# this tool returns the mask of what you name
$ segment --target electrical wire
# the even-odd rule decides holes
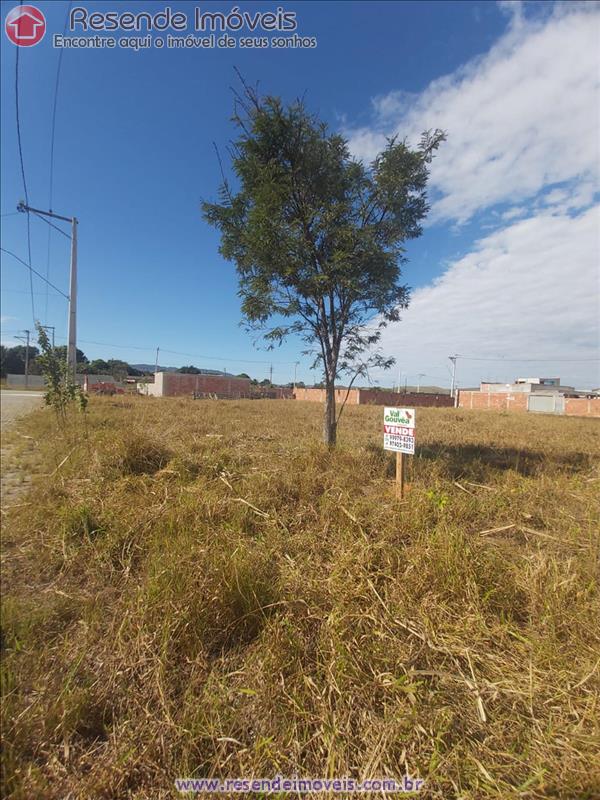
[[[160,349],[161,353],[166,353],[195,358],[201,358],[206,360],[227,361],[238,363],[272,364],[285,365],[295,364],[297,361],[272,361],[268,359],[262,360],[236,359],[229,358],[210,356],[194,353],[188,353],[177,351],[168,350],[161,347]]]
[[[18,150],[22,178],[26,204],[29,205],[29,199],[24,164],[20,122],[19,99],[19,54],[21,49],[18,45],[16,48],[15,75],[15,104]],[[34,325],[36,320],[35,315],[35,311],[33,285],[33,271],[31,265],[31,247],[30,214],[27,210],[27,234],[28,256],[28,264],[30,283],[30,287],[32,318]]]
[[[295,361],[252,360],[220,356],[209,356],[201,354],[169,350],[161,347],[159,352],[164,353],[208,360],[218,361],[222,363],[228,362],[233,363],[249,363],[262,364],[285,365],[295,364]],[[92,344],[105,347],[112,347],[122,349],[128,349],[154,352],[157,349],[153,346],[148,347],[120,344],[116,344],[80,339],[79,341],[85,344]]]
[[[52,212],[53,198],[54,160],[55,141],[56,119],[58,96],[59,91],[61,70],[64,48],[59,48],[54,94],[52,113],[49,170],[49,192],[48,209]],[[46,278],[48,281],[50,273],[50,264],[51,242],[52,231],[49,227],[47,243]],[[63,36],[65,36],[72,2],[70,1],[67,6],[67,10],[63,30]],[[48,308],[48,284],[46,285],[45,308],[44,320],[47,321]],[[50,223],[51,227],[57,227]],[[66,234],[61,229],[61,233]]]
[[[552,359],[542,358],[538,359],[532,358],[523,359],[503,358],[484,358],[458,355],[457,354],[456,359],[479,361],[497,362],[516,363],[524,363],[528,362],[533,363],[571,363],[594,362],[600,361],[600,357],[578,359],[574,358],[560,359]]]
[[[35,217],[41,220],[70,240],[72,238],[71,235],[59,227],[44,216],[34,211],[32,211]]]
[[[31,267],[31,265],[26,262],[14,253],[6,248],[0,247],[1,251],[11,256],[21,263],[42,280],[48,283],[49,286],[68,300],[69,300],[69,296],[53,284],[46,280],[44,276]]]

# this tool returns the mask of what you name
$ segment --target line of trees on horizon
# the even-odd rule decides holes
[[[77,349],[77,373],[81,374],[96,375],[102,374],[111,375],[117,379],[123,379],[129,376],[134,377],[141,377],[150,373],[136,368],[121,359],[98,359],[90,360],[81,349]],[[25,367],[27,355],[27,345],[19,345],[12,347],[0,345],[0,374],[3,379],[9,374],[25,375]],[[28,353],[29,361],[29,375],[42,375],[42,369],[38,359],[41,355],[38,347],[30,344]],[[64,358],[66,361],[67,347],[64,345],[54,348],[59,359]]]

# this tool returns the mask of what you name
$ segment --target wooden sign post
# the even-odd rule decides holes
[[[415,454],[415,409],[385,407],[384,412],[384,449],[396,452],[396,496],[403,499],[404,493],[405,467],[404,454]]]
[[[403,498],[404,494],[404,453],[397,450],[396,455],[396,494],[398,498]]]

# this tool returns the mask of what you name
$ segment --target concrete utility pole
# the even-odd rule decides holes
[[[71,218],[56,214],[51,211],[45,211],[31,207],[20,201],[17,206],[17,210],[21,212],[32,212],[39,216],[52,218],[71,223],[71,251],[68,332],[67,359],[68,371],[72,379],[75,380],[76,374],[76,334],[77,312],[77,229],[78,221],[75,217]],[[58,228],[64,235],[69,236],[65,232]]]
[[[158,371],[159,350],[159,347],[158,346],[156,350],[155,369],[155,376]]]
[[[76,335],[77,313],[77,229],[78,221],[74,216],[71,221],[72,228],[70,277],[68,337],[68,347],[67,354],[68,370],[73,381],[76,379]]]
[[[269,380],[271,387],[273,384],[272,380],[273,374],[273,366],[271,363],[270,368],[270,376]]]
[[[456,364],[458,356],[457,354],[449,357],[449,359],[453,364],[452,372],[451,395],[453,399],[455,398],[456,376]]]
[[[25,337],[21,336],[14,337],[26,343],[25,362],[25,388],[28,388],[29,382],[29,358],[30,336],[30,330],[24,330]]]
[[[26,330],[26,343],[25,366],[25,385],[28,389],[29,381],[29,355],[30,335],[30,331]]]
[[[297,361],[295,362],[294,363],[294,373],[293,388],[295,391],[297,379],[297,367],[299,366],[299,362]]]

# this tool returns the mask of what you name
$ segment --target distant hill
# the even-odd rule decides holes
[[[141,371],[148,372],[155,372],[155,364],[131,364],[132,367]],[[158,365],[158,371],[167,372],[176,372],[178,368],[176,367],[167,367]]]
[[[131,366],[140,371],[155,373],[155,364],[132,364]],[[220,370],[208,369],[201,368],[201,374],[218,375],[225,375],[231,377],[236,377],[233,375]],[[164,366],[158,365],[158,372],[177,372],[179,368],[175,367]]]

